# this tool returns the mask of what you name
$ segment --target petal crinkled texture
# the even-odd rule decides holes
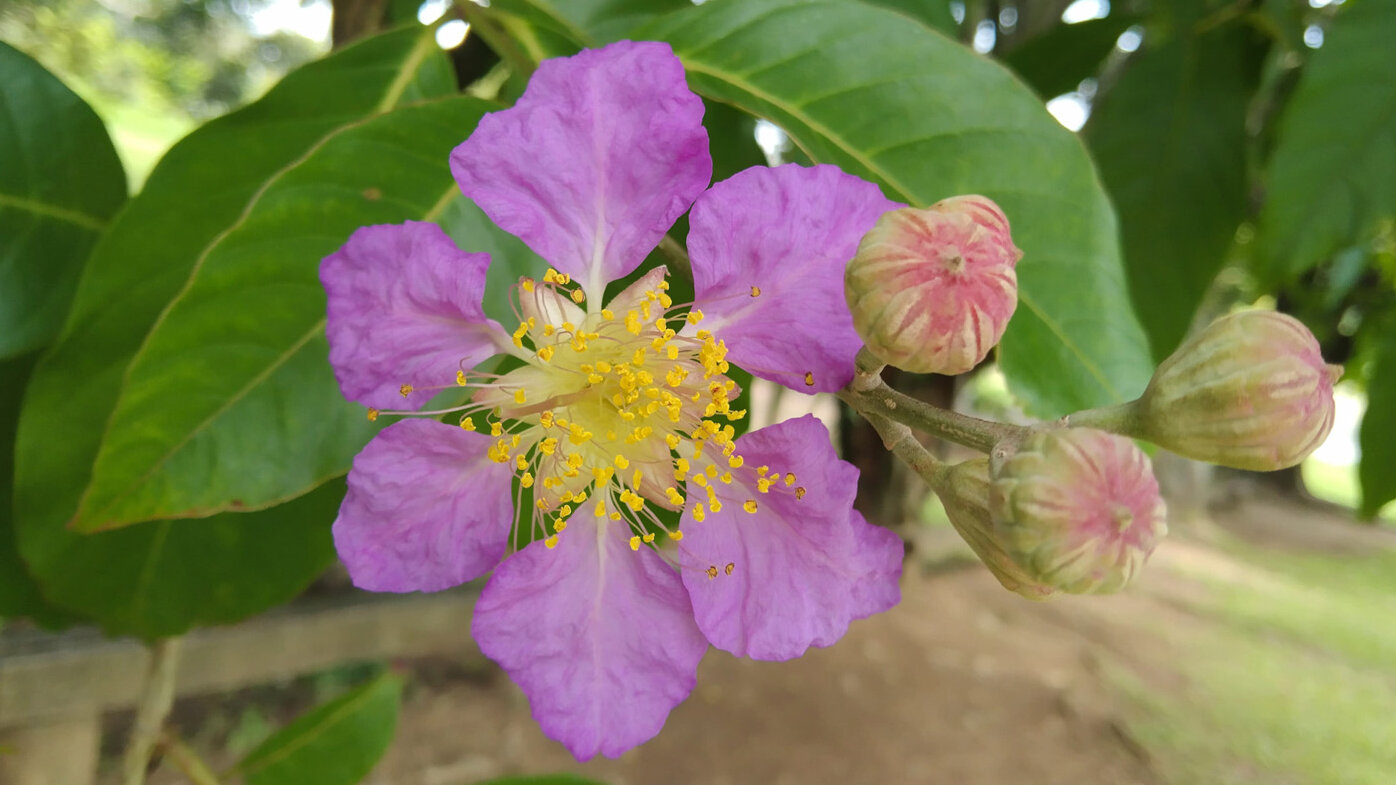
[[[367,226],[356,231],[344,246],[323,260],[319,274],[328,296],[326,332],[331,349],[329,357],[342,391],[347,399],[375,408],[421,408],[435,393],[421,388],[405,398],[399,392],[404,383],[420,388],[455,384],[457,370],[468,369],[495,354],[510,338],[497,323],[485,317],[482,306],[489,256],[461,251],[436,224],[411,222],[400,225]]]
[[[836,457],[823,423],[809,415],[748,433],[737,441],[737,453],[744,458],[744,468],[730,485],[716,485],[723,509],[696,522],[690,507],[682,518],[682,573],[700,629],[714,645],[733,654],[765,660],[783,660],[800,656],[809,646],[828,646],[842,637],[851,621],[892,608],[900,599],[899,581],[904,549],[898,537],[889,530],[868,524],[852,507],[859,471]],[[752,468],[766,465],[774,473],[795,473],[794,484],[777,483],[766,493],[759,493]],[[758,504],[755,514],[742,509],[748,499]]]
[[[585,510],[574,515],[553,550],[538,541],[505,560],[488,583],[476,605],[471,633],[484,653],[502,666],[529,698],[534,716],[546,734],[562,743],[581,761],[599,753],[613,758],[658,734],[672,708],[685,699],[695,684],[697,666],[708,646],[694,623],[688,597],[676,573],[649,547],[632,552],[626,543],[631,532],[624,524],[597,519]]]
[[[514,518],[510,466],[489,460],[486,453],[493,440],[487,436],[424,418],[396,422],[379,433],[356,458],[348,477],[348,490],[332,530],[337,551],[355,585],[366,590],[391,592],[434,591],[458,585],[487,573],[504,555]]]
[[[576,278],[590,297],[601,298],[604,285],[633,271],[709,183],[712,168],[701,100],[689,90],[682,65],[666,43],[624,41],[541,63],[515,107],[483,117],[474,133],[451,153],[451,168],[462,191],[502,228],[517,236],[557,269]]]
[[[854,358],[862,343],[854,329],[844,291],[844,270],[863,236],[883,213],[901,206],[886,199],[878,187],[827,164],[808,168],[792,164],[774,168],[752,167],[716,185],[697,200],[691,213],[688,246],[692,262],[696,304],[709,319],[702,323],[728,344],[728,360],[761,377],[804,392],[831,392],[844,387],[855,374]]]

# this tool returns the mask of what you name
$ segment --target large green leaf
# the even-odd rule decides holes
[[[36,353],[0,361],[0,445],[0,619],[23,617],[29,618],[47,627],[59,627],[74,620],[67,614],[44,601],[40,588],[29,573],[18,552],[11,509],[14,443],[22,392],[37,358]]]
[[[497,0],[489,4],[492,12],[513,16],[536,27],[569,40],[579,46],[595,46],[621,39],[637,27],[663,14],[691,7],[691,0]]]
[[[1396,212],[1396,64],[1396,3],[1380,0],[1352,0],[1328,29],[1323,47],[1314,53],[1281,119],[1278,140],[1270,163],[1267,197],[1261,213],[1259,241],[1264,272],[1272,279],[1284,279],[1305,271],[1344,248],[1361,242],[1377,221]]]
[[[81,531],[108,528],[154,518],[196,517],[237,508],[254,510],[291,498],[348,469],[352,457],[376,430],[360,407],[343,400],[326,359],[325,301],[318,275],[319,260],[335,251],[359,226],[435,219],[460,194],[447,165],[449,154],[493,105],[466,95],[406,106],[332,135],[301,162],[266,185],[246,212],[199,258],[191,279],[166,310],[133,361],[73,525]]]
[[[1082,80],[1097,76],[1104,61],[1115,49],[1119,36],[1128,28],[1139,21],[1139,17],[1113,12],[1109,17],[1072,24],[1058,24],[1011,50],[1003,59],[1018,75],[1042,97],[1049,98],[1075,90]]]
[[[1389,319],[1380,343],[1367,387],[1368,404],[1360,427],[1359,440],[1361,451],[1359,474],[1361,489],[1360,513],[1366,517],[1375,516],[1384,505],[1396,498],[1396,429],[1396,319]]]
[[[126,177],[101,119],[77,96],[34,60],[0,41],[0,359],[42,347],[56,335],[69,306],[81,266],[108,221],[126,199]]]
[[[266,740],[243,759],[234,770],[249,785],[354,785],[366,776],[386,751],[393,738],[401,703],[402,679],[394,674],[385,674],[345,694],[306,713]]]
[[[1084,131],[1119,214],[1131,295],[1158,361],[1166,357],[1183,339],[1203,298],[1223,264],[1236,231],[1247,210],[1246,113],[1258,84],[1265,45],[1248,25],[1233,23],[1200,35],[1181,35],[1159,46],[1149,46],[1129,60],[1117,82],[1100,98]]]
[[[85,267],[64,332],[36,367],[25,396],[17,437],[14,511],[19,548],[49,600],[107,621],[110,627],[152,634],[212,619],[229,620],[261,610],[273,595],[284,598],[286,591],[262,591],[263,582],[303,585],[321,566],[326,534],[309,520],[283,519],[278,512],[252,516],[229,516],[189,525],[151,524],[111,535],[84,538],[65,529],[91,476],[104,428],[113,413],[129,364],[167,304],[182,289],[202,252],[241,215],[267,179],[296,161],[333,130],[406,101],[454,92],[454,77],[427,30],[403,30],[368,39],[291,74],[257,103],[201,127],[174,147],[154,170],[144,189],[116,219]],[[213,550],[220,539],[236,539],[268,535],[291,554],[315,553],[315,558],[278,562],[275,576],[254,568],[220,582],[205,579],[198,565],[221,557]],[[99,576],[114,586],[160,585],[163,593],[135,603],[93,588]],[[188,567],[155,575],[157,551],[190,559]]]
[[[1152,370],[1145,338],[1129,306],[1119,255],[1115,216],[1081,143],[1052,119],[1037,98],[1000,66],[897,13],[852,2],[781,0],[715,1],[665,17],[636,35],[671,41],[688,70],[690,83],[698,92],[776,122],[814,161],[829,162],[879,183],[890,198],[922,206],[959,193],[983,193],[1002,204],[1012,222],[1015,241],[1026,253],[1019,265],[1021,302],[1000,348],[1000,361],[1014,391],[1037,415],[1048,417],[1129,397],[1141,392]]]
[[[957,33],[959,25],[955,20],[948,0],[868,0],[868,2],[901,12],[909,17],[932,27],[951,37]]]

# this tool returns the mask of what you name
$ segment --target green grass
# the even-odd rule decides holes
[[[1396,624],[1396,553],[1357,559],[1272,552],[1234,543],[1225,549],[1249,569],[1224,577],[1199,570],[1188,573],[1208,586],[1210,599],[1191,603],[1202,619],[1202,633],[1175,637],[1176,665],[1189,686],[1173,695],[1146,689],[1128,678],[1122,683],[1139,708],[1130,729],[1153,754],[1158,767],[1171,785],[1390,785],[1396,777]]]

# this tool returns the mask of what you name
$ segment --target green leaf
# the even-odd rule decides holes
[[[1084,131],[1120,217],[1129,284],[1136,311],[1149,335],[1155,359],[1162,360],[1182,341],[1206,292],[1223,265],[1237,228],[1247,212],[1246,113],[1258,84],[1265,45],[1249,26],[1237,23],[1196,36],[1177,37],[1159,46],[1150,46],[1130,58],[1117,82],[1100,98]]]
[[[112,414],[131,360],[172,298],[184,287],[200,254],[243,213],[267,179],[285,169],[335,129],[406,101],[455,92],[454,79],[429,30],[407,29],[364,40],[289,75],[258,102],[197,129],[166,154],[141,192],[114,221],[86,265],[62,336],[39,361],[26,392],[16,445],[15,520],[19,549],[49,600],[87,615],[113,614],[111,628],[143,631],[179,629],[203,620],[231,620],[262,610],[273,597],[284,599],[324,565],[323,553],[307,543],[328,543],[326,532],[303,521],[282,521],[278,514],[221,517],[189,525],[152,524],[109,536],[85,539],[65,529],[90,478],[104,429]],[[275,590],[261,591],[267,576],[256,570],[216,582],[201,579],[196,565],[212,559],[219,539],[236,539],[241,525],[279,537],[290,554],[312,554],[295,563],[282,559]],[[187,571],[148,575],[145,558],[158,548],[194,560]],[[92,589],[99,577],[115,585],[161,584],[168,593],[137,602],[127,600],[142,593],[134,587],[114,596]],[[110,565],[101,561],[105,548],[112,548]],[[97,569],[73,569],[75,559]]]
[[[1058,24],[1011,50],[1003,59],[1019,76],[1043,98],[1050,98],[1075,90],[1082,80],[1097,76],[1104,61],[1115,49],[1119,35],[1139,21],[1138,17],[1117,13],[1101,19],[1095,19],[1073,24]]]
[[[1274,281],[1297,276],[1345,247],[1360,243],[1382,217],[1396,213],[1396,101],[1396,51],[1390,43],[1396,39],[1396,3],[1373,0],[1353,0],[1341,11],[1328,29],[1323,47],[1314,53],[1282,117],[1275,150],[1270,162],[1266,201],[1259,220],[1260,253],[1265,275]]]
[[[867,0],[869,3],[898,11],[951,37],[957,35],[959,26],[951,12],[949,0]]]
[[[512,16],[533,26],[564,38],[581,47],[597,46],[624,38],[637,27],[667,13],[688,8],[692,5],[691,0],[497,0],[489,4],[491,12]]]
[[[75,94],[28,56],[0,41],[0,358],[21,354],[47,344],[56,335],[67,312],[83,261],[110,219],[126,199],[126,176],[101,119]]]
[[[68,614],[44,601],[40,588],[30,575],[18,552],[11,510],[14,442],[19,412],[19,404],[25,384],[37,359],[36,353],[0,361],[0,410],[0,618],[29,618],[47,628],[60,627],[77,620]]]
[[[359,782],[372,770],[392,741],[401,703],[402,679],[394,674],[384,674],[366,684],[306,713],[266,740],[238,764],[234,771],[249,785],[352,785]]]
[[[701,94],[774,121],[815,161],[833,163],[880,184],[890,198],[922,206],[959,193],[982,193],[999,202],[1012,221],[1015,241],[1026,253],[1018,266],[1021,302],[1000,347],[1000,362],[1015,392],[1035,413],[1045,418],[1134,396],[1142,390],[1152,370],[1145,338],[1126,300],[1114,214],[1081,143],[1047,114],[1040,101],[1000,66],[894,12],[850,2],[781,0],[712,1],[637,31],[637,37],[670,40],[688,69],[690,85]]]
[[[1367,386],[1367,407],[1359,431],[1360,456],[1359,475],[1361,490],[1360,515],[1369,518],[1376,516],[1384,505],[1396,498],[1396,437],[1396,380],[1396,319],[1388,319]]]
[[[436,219],[460,194],[446,163],[451,151],[493,106],[470,96],[458,96],[404,107],[333,134],[296,165],[268,182],[245,213],[199,258],[190,281],[168,307],[131,364],[73,527],[82,532],[110,528],[154,518],[197,517],[234,508],[258,509],[298,495],[349,468],[352,457],[378,428],[367,421],[364,408],[343,400],[326,359],[329,349],[324,336],[325,300],[318,274],[320,260],[336,250],[359,226]]]

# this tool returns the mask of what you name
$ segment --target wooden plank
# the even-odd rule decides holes
[[[431,655],[481,658],[468,632],[476,591],[466,588],[431,595],[354,595],[350,598],[301,602],[235,626],[197,629],[186,637],[176,694],[188,696],[283,680],[348,662]],[[0,729],[87,715],[133,705],[140,696],[147,660],[145,647],[135,639],[104,639],[96,630],[81,629],[59,634],[6,630],[0,637]]]

